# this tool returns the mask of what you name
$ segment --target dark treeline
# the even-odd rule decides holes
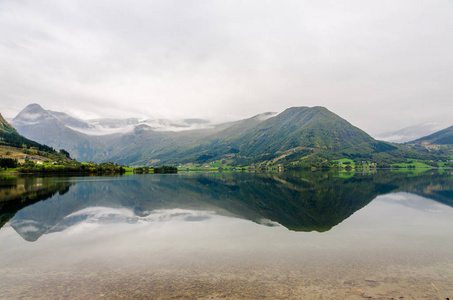
[[[0,158],[0,168],[16,168],[18,165],[18,161],[17,159],[9,158]]]
[[[123,166],[117,164],[111,163],[91,164],[87,165],[79,163],[77,164],[68,165],[60,166],[48,166],[30,165],[30,164],[19,167],[17,170],[20,173],[55,174],[73,173],[76,174],[124,174],[126,171]]]
[[[12,134],[0,131],[0,143],[19,148],[32,148],[41,151],[49,152],[50,153],[54,153],[56,152],[54,148],[50,147],[49,146],[40,144],[34,141],[32,141],[18,134]]]
[[[154,173],[177,173],[178,170],[177,167],[171,166],[164,166],[160,167],[141,167],[135,168],[133,172],[139,174],[144,173],[146,174],[151,172],[152,171]]]
[[[161,167],[155,167],[154,169],[154,173],[177,173],[177,167],[171,166],[163,166]]]

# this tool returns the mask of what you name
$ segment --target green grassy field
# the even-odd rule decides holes
[[[416,168],[433,168],[433,167],[424,163],[420,162],[413,162],[411,163],[401,163],[391,164],[391,166],[394,166],[402,168],[409,168],[407,167]]]
[[[354,163],[354,161],[350,159],[344,158],[336,160],[332,161],[335,162],[339,163],[340,162],[344,164],[345,163],[355,164]]]

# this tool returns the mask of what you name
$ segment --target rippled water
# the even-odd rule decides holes
[[[87,299],[100,298],[142,299],[147,298],[182,298],[359,299],[365,298],[378,299],[444,299],[453,297],[453,176],[449,171],[401,172],[382,171],[373,173],[294,172],[274,173],[222,173],[155,175],[135,175],[115,177],[0,178],[0,298],[44,299],[55,298]]]

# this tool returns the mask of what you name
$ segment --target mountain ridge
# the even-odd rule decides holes
[[[411,142],[408,142],[411,144],[416,143],[427,144],[448,145],[453,145],[453,126],[444,129],[436,132],[427,136],[417,139]]]
[[[204,124],[195,130],[175,131],[166,131],[156,130],[149,122],[137,123],[132,119],[124,122],[133,124],[133,131],[100,136],[92,136],[70,129],[61,119],[74,121],[69,115],[45,110],[35,104],[28,107],[15,118],[18,131],[31,138],[54,147],[67,149],[77,160],[97,162],[112,161],[126,165],[201,164],[218,162],[222,165],[279,164],[290,166],[304,165],[308,162],[322,166],[326,161],[343,158],[371,161],[393,162],[402,161],[404,157],[419,158],[428,155],[407,147],[376,140],[368,134],[326,108],[319,106],[312,107],[302,106],[289,108],[278,114],[270,112],[256,115],[250,118],[228,123],[207,126],[203,120],[189,118],[189,123]],[[40,120],[36,123],[20,122],[20,115],[28,116],[30,121]]]
[[[395,143],[405,143],[413,141],[424,137],[432,134],[448,127],[445,122],[427,122],[423,123],[417,124],[410,126],[394,131],[390,131],[373,135],[377,139]]]

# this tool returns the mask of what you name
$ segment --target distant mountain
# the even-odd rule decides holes
[[[157,132],[193,130],[203,128],[211,128],[208,121],[200,119],[189,119],[178,121],[161,120],[163,119],[153,120],[149,119],[141,120],[137,118],[121,119],[103,118],[101,119],[85,120],[78,119],[65,113],[52,111],[43,109],[39,104],[30,104],[19,113],[12,121],[12,123],[22,135],[41,143],[49,145],[57,149],[64,149],[70,152],[73,158],[83,161],[90,161],[101,162],[110,160],[117,144],[122,142],[122,136],[126,135],[136,136],[145,131],[155,131]]]
[[[109,161],[129,165],[144,165],[185,164],[189,163],[202,164],[216,162],[229,165],[278,164],[297,166],[305,166],[310,163],[320,166],[329,160],[343,158],[384,162],[396,162],[406,157],[417,158],[427,154],[421,154],[402,145],[397,146],[377,140],[324,107],[296,107],[290,108],[279,114],[273,113],[266,113],[235,122],[213,125],[205,120],[197,119],[187,119],[179,121],[140,119],[100,119],[88,121],[79,120],[66,114],[45,110],[35,103],[28,106],[13,119],[13,124],[21,134],[42,143],[48,144],[57,149],[67,149],[76,160],[98,162]],[[90,134],[100,129],[110,131],[111,134],[98,135]]]
[[[172,121],[160,119],[154,120],[150,119],[140,120],[136,118],[122,119],[114,119],[108,118],[83,121],[72,117],[64,113],[45,110],[37,104],[30,104],[11,121],[21,134],[42,143],[48,144],[57,149],[65,149],[71,153],[72,157],[82,161],[93,161],[97,162],[108,161],[122,162],[129,164],[149,164],[163,159],[153,157],[160,153],[166,153],[173,147],[185,146],[199,140],[242,122],[241,121],[216,125],[211,125],[208,120],[198,119],[186,119],[179,121]],[[250,121],[245,122],[241,129],[236,127],[239,132],[257,124],[269,116],[263,114]]]
[[[434,133],[411,142],[410,143],[420,144],[439,145],[453,145],[453,126],[447,128]]]
[[[54,153],[55,151],[54,149],[46,145],[41,144],[34,141],[26,138],[18,133],[16,129],[4,119],[0,113],[0,146],[8,146],[18,148],[33,148],[40,151],[46,151],[44,152]]]
[[[377,139],[397,143],[403,143],[415,140],[425,136],[429,135],[447,127],[447,124],[439,122],[428,122],[411,126],[395,131],[387,132],[378,134],[374,136]]]
[[[44,110],[39,104],[30,104],[15,117],[12,121],[13,126],[23,135],[28,138],[43,144],[49,145],[56,149],[65,149],[75,158],[79,160],[86,161],[92,160],[93,156],[98,153],[102,156],[104,145],[102,140],[88,136],[73,129],[71,126],[86,129],[91,128],[89,124],[81,120],[72,117],[64,113],[55,112]]]
[[[87,122],[73,117],[65,113],[45,110],[38,104],[30,104],[19,113],[13,120],[13,125],[35,125],[40,124],[44,122],[54,121],[58,121],[66,125],[71,127],[82,128],[89,128],[90,126]]]
[[[223,155],[230,159],[230,163],[234,165],[239,161],[232,161],[230,156],[236,156],[238,150],[233,148],[230,144],[232,139],[239,137],[274,115],[276,113],[264,113],[244,120],[216,125],[210,128],[195,130],[172,132],[163,132],[150,130],[144,127],[138,128],[132,133],[123,135],[111,148],[112,160],[121,162],[125,164],[151,165],[160,164],[173,164],[193,162],[198,164],[219,159]],[[216,150],[216,156],[210,153]]]

